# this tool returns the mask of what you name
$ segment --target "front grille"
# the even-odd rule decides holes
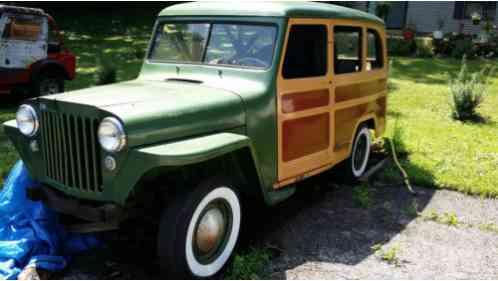
[[[69,188],[74,188],[82,191],[95,192],[102,192],[101,156],[97,138],[98,120],[64,113],[57,113],[46,111],[41,114],[41,125],[42,147],[43,151],[47,177],[60,183]]]

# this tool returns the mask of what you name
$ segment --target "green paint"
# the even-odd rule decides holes
[[[259,187],[248,187],[261,189],[266,202],[271,205],[284,200],[294,193],[294,187],[275,192],[272,186],[277,180],[276,76],[287,26],[287,17],[317,17],[359,19],[381,22],[376,17],[346,8],[321,4],[268,3],[251,5],[250,9],[243,4],[231,10],[216,8],[220,3],[179,4],[162,11],[158,21],[184,20],[234,22],[272,24],[278,28],[272,66],[265,70],[209,65],[156,63],[145,60],[139,77],[135,80],[117,84],[86,89],[29,101],[39,112],[41,103],[50,111],[89,117],[99,120],[112,115],[122,121],[127,135],[127,147],[122,151],[112,155],[116,158],[118,168],[111,173],[102,168],[103,182],[103,193],[89,192],[74,188],[68,188],[46,177],[44,160],[41,152],[32,152],[29,147],[30,140],[19,133],[14,122],[5,123],[5,129],[34,178],[79,198],[123,204],[134,187],[147,172],[159,167],[180,167],[190,164],[203,162],[244,148],[249,150],[258,175]],[[110,154],[100,150],[102,158]],[[41,142],[39,135],[34,138]]]

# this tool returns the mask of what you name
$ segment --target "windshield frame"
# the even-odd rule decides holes
[[[147,52],[146,61],[152,63],[158,63],[180,65],[192,65],[208,67],[219,67],[251,70],[260,71],[266,71],[272,68],[275,62],[278,39],[279,39],[280,26],[276,22],[255,20],[254,21],[246,20],[242,20],[207,18],[201,18],[197,17],[193,18],[168,18],[164,17],[157,20],[154,26],[149,46]],[[275,35],[273,39],[273,48],[270,63],[267,67],[259,67],[228,64],[212,64],[201,62],[177,61],[173,60],[155,59],[151,58],[156,43],[156,39],[158,35],[158,29],[163,25],[170,23],[181,23],[204,24],[210,24],[209,33],[206,43],[206,48],[203,53],[206,53],[211,39],[211,33],[214,24],[250,25],[251,26],[267,26],[275,28]]]

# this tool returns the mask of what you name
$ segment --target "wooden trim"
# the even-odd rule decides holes
[[[380,25],[368,22],[353,20],[314,19],[302,19],[290,18],[288,24],[277,76],[277,98],[278,174],[278,181],[272,187],[280,188],[329,169],[350,155],[349,145],[339,151],[333,151],[336,143],[337,134],[342,134],[341,140],[349,140],[354,137],[349,131],[357,129],[358,123],[367,120],[364,118],[372,118],[377,124],[377,120],[385,120],[385,116],[378,118],[375,114],[383,113],[385,115],[385,110],[371,110],[371,108],[386,105],[375,101],[386,96],[387,78],[388,67],[384,28]],[[326,24],[328,32],[328,70],[326,76],[295,79],[283,79],[282,71],[290,28],[294,24]],[[333,52],[333,25],[357,26],[362,28],[362,68],[360,72],[334,75]],[[367,40],[367,29],[372,29],[378,32],[384,49],[383,68],[366,71]],[[336,111],[359,106],[368,107],[363,114],[355,115],[347,132],[336,131]],[[323,127],[325,122],[329,123],[327,128]],[[326,145],[324,139],[329,139]]]
[[[282,96],[282,112],[287,113],[296,112],[318,107],[329,106],[330,100],[329,89],[321,89],[318,90],[303,92],[289,94]]]

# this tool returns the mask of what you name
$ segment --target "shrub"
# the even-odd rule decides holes
[[[96,85],[105,85],[115,83],[117,79],[117,70],[115,66],[108,62],[99,60],[98,64],[97,69],[94,76]]]
[[[434,55],[434,48],[431,40],[420,40],[416,42],[417,44],[417,57],[424,58],[432,58]]]
[[[454,79],[450,79],[449,88],[452,100],[451,107],[452,105],[452,117],[457,120],[464,121],[478,121],[482,119],[477,112],[478,107],[481,105],[489,89],[490,82],[489,81],[489,77],[493,75],[495,68],[493,67],[484,67],[480,72],[469,74],[467,68],[466,59],[464,55],[459,75]]]
[[[471,59],[475,57],[476,55],[476,51],[477,51],[472,40],[472,37],[467,36],[463,35],[458,35],[456,36],[452,36],[449,41],[449,45],[448,48],[449,54],[451,57],[459,59],[466,55],[467,59]]]
[[[412,54],[412,46],[410,42],[408,42],[401,38],[389,38],[387,41],[389,55],[394,56],[408,56]]]
[[[251,248],[249,252],[241,255],[239,254],[235,256],[233,262],[229,267],[223,279],[232,280],[253,280],[260,279],[264,278],[264,268],[271,258],[271,254],[269,250],[265,248]]]

